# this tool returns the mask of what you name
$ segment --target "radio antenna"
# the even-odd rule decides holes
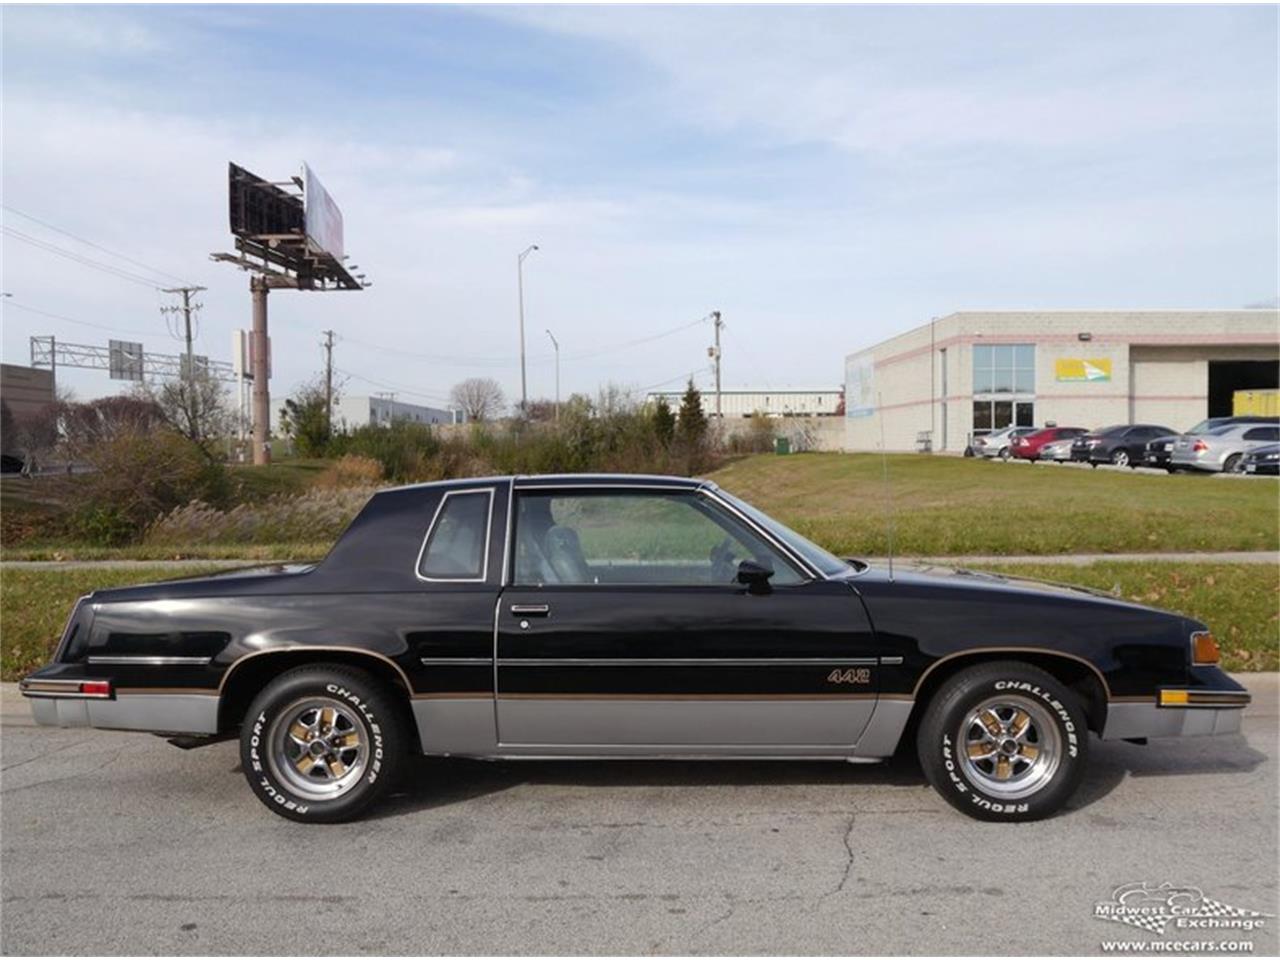
[[[889,476],[883,412],[882,395],[877,392],[877,413],[879,421],[883,484],[886,513],[885,519],[888,548],[888,575],[890,583],[894,581],[893,565],[894,541],[894,528],[893,503]]]

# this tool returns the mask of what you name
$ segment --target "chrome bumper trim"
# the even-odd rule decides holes
[[[171,656],[129,655],[106,655],[94,656],[90,655],[87,660],[90,665],[133,665],[150,666],[195,665],[200,666],[209,664],[213,657]]]
[[[65,727],[87,727],[167,733],[211,734],[218,732],[219,697],[191,694],[157,694],[135,695],[118,693],[113,700],[63,694],[32,697],[31,704],[33,717],[39,725]]]
[[[1181,708],[1159,707],[1154,702],[1140,703],[1113,703],[1108,706],[1107,717],[1101,740],[1222,735],[1240,732],[1243,706]]]

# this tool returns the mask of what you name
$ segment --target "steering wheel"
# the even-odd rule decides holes
[[[735,581],[737,574],[737,566],[733,551],[731,538],[726,537],[710,551],[710,559],[712,567],[712,581],[716,583],[731,583]]]

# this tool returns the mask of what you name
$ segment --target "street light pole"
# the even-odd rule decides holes
[[[533,252],[540,248],[535,244],[531,244],[519,254],[517,259],[518,277],[519,323],[520,351],[521,383],[521,414],[527,413],[527,386],[524,318],[523,279],[523,262]]]
[[[555,420],[558,424],[560,417],[560,376],[559,345],[557,340],[550,330],[545,331],[553,344],[555,355]]]

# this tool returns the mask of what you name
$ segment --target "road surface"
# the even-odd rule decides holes
[[[1219,902],[1269,913],[1277,911],[1277,674],[1243,676],[1256,695],[1240,736],[1137,745],[1094,743],[1091,771],[1069,813],[1046,822],[1023,825],[984,824],[965,819],[932,794],[910,761],[875,768],[811,763],[489,763],[421,759],[406,790],[366,822],[303,827],[266,812],[242,781],[234,742],[183,752],[150,735],[35,728],[23,701],[5,684],[1,704],[2,947],[6,953],[355,954],[933,953],[950,954],[1098,953],[1104,940],[1160,937],[1094,915],[1094,905],[1131,880],[1194,886]],[[1275,918],[1261,932],[1212,934],[1253,940],[1255,955],[1276,954]]]

